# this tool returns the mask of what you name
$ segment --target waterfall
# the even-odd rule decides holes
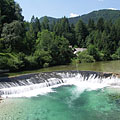
[[[54,92],[53,88],[64,85],[74,85],[80,88],[83,88],[84,86],[84,89],[93,90],[102,88],[107,87],[119,87],[120,85],[120,79],[114,76],[110,73],[105,73],[86,71],[60,71],[56,72],[50,72],[35,74],[26,75],[10,78],[6,78],[0,79],[0,95],[3,97],[27,97],[36,96],[40,94],[45,94],[48,92]]]

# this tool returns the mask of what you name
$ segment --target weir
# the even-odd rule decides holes
[[[87,86],[88,83],[92,83],[94,87],[99,84],[102,86],[99,86],[100,88],[110,86],[120,86],[120,79],[112,75],[114,74],[110,73],[96,72],[88,71],[58,71],[56,72],[50,72],[40,73],[24,75],[15,77],[7,78],[1,78],[0,81],[0,96],[5,97],[14,96],[18,97],[19,96],[25,96],[25,94],[23,93],[36,94],[38,95],[40,92],[41,89],[43,93],[46,90],[42,88],[51,88],[60,85],[82,85],[83,81]]]

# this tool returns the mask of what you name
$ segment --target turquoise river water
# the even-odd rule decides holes
[[[113,90],[111,93],[111,89],[101,88],[103,89],[90,90],[86,90],[78,86],[70,85],[66,86],[63,86],[55,88],[53,88],[53,92],[51,92],[41,95],[39,95],[35,97],[25,98],[26,97],[20,98],[13,98],[5,99],[7,100],[1,102],[0,107],[0,120],[120,120],[120,103],[119,99],[112,99],[111,94],[113,94]]]

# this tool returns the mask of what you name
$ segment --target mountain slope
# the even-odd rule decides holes
[[[97,21],[100,17],[102,17],[106,20],[112,20],[113,22],[117,19],[120,18],[120,10],[114,10],[104,9],[102,10],[94,11],[87,14],[84,14],[84,15],[72,18],[68,18],[69,22],[75,24],[80,18],[83,22],[87,23],[88,23],[88,22],[90,18],[94,20],[96,23]],[[51,24],[54,20],[55,22],[60,19],[59,17],[59,19],[50,17],[48,17],[48,19],[50,23]],[[40,17],[40,22],[42,22],[44,18],[43,16],[41,19]]]
[[[98,11],[94,11],[88,14],[84,15],[83,14],[80,18],[86,23],[88,23],[88,22],[90,18],[94,20],[96,23],[100,17],[104,18],[106,20],[112,20],[113,22],[117,19],[120,18],[120,10],[100,10]]]

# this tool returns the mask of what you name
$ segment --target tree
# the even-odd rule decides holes
[[[73,41],[74,37],[73,29],[71,29],[71,27],[67,18],[65,17],[64,17],[61,19],[55,24],[54,31],[57,36],[61,36],[62,38],[62,36],[67,39],[68,39],[71,45],[74,45]],[[73,26],[72,25],[72,27],[73,27]]]
[[[117,48],[116,47],[118,43],[117,38],[117,32],[115,26],[113,25],[111,29],[111,31],[109,35],[109,46],[110,54],[113,54],[116,50]]]
[[[50,25],[50,31],[53,32],[54,32],[54,28],[56,24],[56,22],[54,20]]]
[[[41,24],[41,29],[44,30],[49,30],[49,21],[47,17],[48,16],[45,16]]]
[[[43,31],[38,33],[38,38],[36,42],[37,44],[37,49],[44,50],[45,51],[49,51],[50,50],[50,46],[53,44],[54,34],[53,33],[48,31],[49,30],[43,30]]]
[[[2,41],[4,48],[4,50],[9,52],[16,51],[22,51],[24,50],[23,47],[24,30],[24,26],[22,22],[16,21],[11,22],[13,23],[8,24],[4,24],[1,36],[2,36],[3,41]]]
[[[51,64],[54,65],[61,65],[66,64],[71,62],[71,58],[73,57],[73,53],[71,48],[69,48],[69,42],[66,38],[62,37],[56,36],[54,40],[50,50],[51,52],[52,59],[53,59]]]
[[[89,19],[88,24],[88,28],[89,32],[93,32],[91,31],[95,30],[95,24],[93,19]]]
[[[69,48],[69,41],[63,37],[57,36],[54,35],[54,33],[47,31],[49,30],[45,30],[40,33],[38,33],[38,38],[36,42],[37,47],[36,50],[37,51],[47,51],[50,55],[52,58],[51,65],[60,65],[65,64],[70,62],[73,55],[71,48]]]
[[[29,24],[29,29],[30,30],[26,31],[24,43],[25,47],[26,46],[25,50],[26,48],[27,54],[31,54],[35,51],[35,47],[36,39],[35,34],[33,28],[31,24]]]
[[[52,61],[52,58],[49,52],[49,51],[40,50],[36,50],[34,54],[36,61],[38,65],[38,68],[47,67],[49,66],[51,61]]]
[[[100,56],[97,48],[96,49],[94,45],[90,45],[88,48],[88,54],[92,56],[93,56],[93,57],[96,61],[100,60]]]
[[[85,41],[88,34],[88,31],[85,25],[82,21],[83,20],[79,20],[76,24],[75,27],[75,31],[76,35],[77,45],[80,47],[86,47],[86,41]]]
[[[9,23],[13,22],[13,20],[23,21],[23,17],[24,18],[21,13],[22,11],[22,10],[19,5],[20,4],[18,4],[13,0],[1,0],[0,3],[0,35],[1,37],[2,28],[4,24],[5,23]]]
[[[89,35],[89,37],[88,35],[86,39],[87,43],[87,47],[88,46],[92,44],[97,48],[100,50],[101,50],[101,46],[103,46],[103,43],[101,41],[101,37],[102,33],[100,31],[96,30],[94,31],[92,31]]]
[[[33,30],[33,31],[35,35],[36,40],[37,38],[38,31],[39,33],[41,31],[41,27],[39,19],[36,17],[36,18],[33,16],[32,16],[30,25],[31,23]]]
[[[88,62],[88,63],[93,62],[95,62],[95,58],[94,60],[93,56],[89,55],[87,49],[86,51],[80,52],[77,53],[77,58],[79,61],[79,63]]]
[[[22,10],[17,2],[16,4],[15,2],[15,11],[14,16],[15,16],[14,20],[16,20],[23,21],[24,17],[22,15]]]
[[[120,60],[120,47],[119,47],[116,52],[117,55]]]
[[[118,48],[120,45],[120,19],[118,19],[117,21],[116,19],[115,26],[116,32],[115,30],[116,34],[116,47]]]
[[[99,31],[103,31],[104,29],[104,19],[103,18],[99,18],[97,22],[97,28]]]
[[[104,29],[107,35],[110,34],[111,29],[113,25],[112,21],[110,19],[109,21],[105,21],[104,25]]]
[[[70,40],[69,41],[70,45],[74,46],[77,45],[77,42],[75,38],[75,28],[74,24],[71,24],[70,28],[71,32]]]
[[[67,37],[67,33],[70,33],[70,27],[68,19],[65,17],[61,19],[55,24],[54,31],[56,35],[61,36]]]

